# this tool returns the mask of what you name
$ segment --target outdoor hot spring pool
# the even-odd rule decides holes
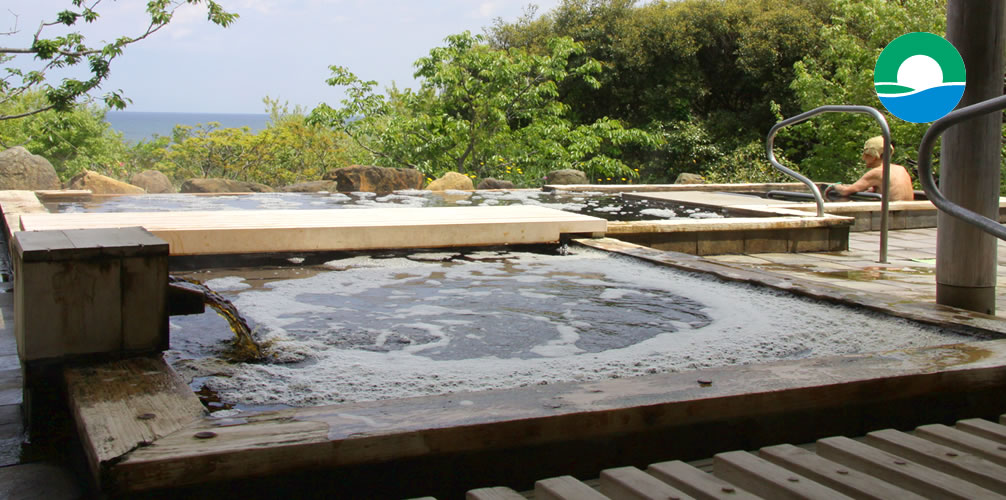
[[[95,196],[91,198],[66,199],[44,203],[50,213],[93,212],[198,211],[216,210],[315,209],[412,208],[450,206],[537,205],[612,220],[628,221],[691,218],[721,218],[724,214],[716,211],[623,198],[619,195],[594,192],[545,192],[537,190],[488,191],[453,191],[437,192],[414,190],[405,190],[383,195],[365,192],[345,193],[269,193],[235,194],[160,194]]]
[[[229,297],[252,324],[255,336],[265,347],[267,362],[236,363],[223,360],[226,343],[232,336],[225,320],[210,310],[201,315],[172,317],[169,361],[203,395],[213,399],[219,415],[286,406],[307,406],[633,376],[718,366],[952,343],[972,339],[960,333],[923,326],[908,321],[683,272],[600,251],[576,246],[540,252],[505,250],[471,250],[356,254],[309,265],[295,256],[280,266],[202,270],[185,273]]]

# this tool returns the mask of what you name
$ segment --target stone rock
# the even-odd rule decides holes
[[[147,170],[134,174],[130,179],[130,184],[143,188],[148,193],[175,193],[176,191],[169,178],[161,172],[154,170]]]
[[[188,179],[182,184],[180,193],[236,193],[259,192],[274,192],[271,187],[258,183],[216,178],[204,178],[200,179]]]
[[[447,172],[440,178],[430,183],[427,187],[428,190],[433,191],[460,190],[474,190],[474,185],[471,178],[463,174],[455,172]]]
[[[554,185],[586,184],[590,183],[589,182],[585,173],[579,170],[573,169],[564,169],[547,173],[545,184]]]
[[[338,192],[338,182],[327,180],[323,180],[321,181],[314,181],[299,183],[281,187],[278,191],[287,192],[302,192],[309,193],[325,191],[323,192]]]
[[[510,181],[500,180],[493,178],[485,178],[478,184],[477,189],[481,190],[492,189],[512,189],[516,186]]]
[[[68,189],[79,190],[89,190],[94,194],[142,194],[147,193],[143,188],[119,181],[92,171],[85,171],[71,178],[68,184]]]
[[[416,169],[354,165],[354,166],[339,168],[325,173],[322,180],[333,180],[337,182],[339,191],[344,192],[372,192],[380,194],[386,194],[396,190],[415,189],[423,189],[424,175]]]
[[[42,157],[31,153],[22,147],[18,146],[0,152],[0,190],[59,190],[62,186],[54,168],[49,161]]]
[[[704,178],[698,174],[688,173],[680,173],[676,179],[674,184],[704,184]]]

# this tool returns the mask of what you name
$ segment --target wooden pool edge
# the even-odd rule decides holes
[[[819,300],[861,308],[935,326],[948,328],[961,327],[995,338],[1006,336],[1006,319],[977,312],[931,303],[894,299],[877,294],[851,290],[823,283],[783,275],[762,269],[755,271],[734,267],[724,263],[712,261],[690,253],[661,250],[612,238],[574,239],[579,245],[615,253],[682,270],[712,275],[723,280],[754,284]]]
[[[194,412],[189,389],[165,362],[140,357],[95,367],[69,368],[64,372],[72,408],[98,480],[105,492],[126,493],[270,476],[299,471],[351,467],[455,455],[517,453],[574,442],[639,443],[639,436],[664,436],[661,455],[696,456],[717,452],[686,438],[677,444],[665,437],[700,427],[713,432],[706,440],[719,446],[748,448],[743,443],[773,441],[779,434],[806,441],[838,431],[864,433],[877,428],[943,420],[951,410],[955,419],[1003,412],[1006,403],[991,395],[1006,389],[1006,340],[699,370],[688,372],[579,383],[559,383],[519,389],[465,393],[277,411],[230,419],[192,415],[184,422],[185,409],[165,416],[164,401],[191,401],[182,407]],[[641,446],[636,452],[622,446],[616,456],[588,461],[629,464],[647,460],[654,451]],[[172,383],[145,385],[143,398],[129,388],[139,373]],[[109,454],[108,437],[114,437],[121,455]],[[697,449],[678,449],[687,442]]]

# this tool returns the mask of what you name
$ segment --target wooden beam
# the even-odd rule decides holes
[[[1002,113],[996,111],[950,127],[942,137],[940,179],[939,188],[949,201],[998,221],[1002,138]],[[940,211],[938,215],[936,286],[936,303],[994,314],[996,299],[997,239],[978,228]],[[989,0],[978,2],[967,0],[948,0],[947,5],[947,38],[961,53],[967,72],[967,87],[959,105],[963,107],[1003,95],[1003,55],[1006,50],[1004,23],[1006,16],[1006,0]]]
[[[13,240],[12,236],[14,232],[22,230],[20,220],[21,216],[25,214],[44,213],[48,213],[45,208],[32,191],[14,190],[7,190],[5,191],[0,191],[0,214],[2,214],[4,219],[4,229],[7,231],[6,236],[9,243]]]
[[[546,185],[541,189],[548,191],[597,192],[607,193],[636,192],[664,192],[687,191],[724,192],[766,192],[774,190],[783,190],[801,192],[809,192],[805,185],[798,182],[792,183],[744,183],[722,184],[632,184],[610,185],[583,184],[577,185]]]
[[[103,483],[103,472],[132,451],[152,444],[157,440],[199,420],[206,415],[204,407],[189,387],[160,356],[152,357],[141,357],[82,367],[68,367],[64,371],[70,410],[77,424],[79,433],[92,470],[99,483]]]
[[[111,491],[135,491],[290,472],[304,469],[380,463],[394,460],[539,446],[575,439],[594,439],[708,423],[833,408],[847,416],[850,408],[868,404],[887,405],[889,401],[957,395],[964,386],[970,391],[1001,390],[1006,384],[1006,340],[884,353],[812,359],[584,383],[553,384],[520,389],[457,394],[277,411],[235,419],[201,419],[155,441],[153,445],[127,450],[124,445],[113,450],[97,447],[113,433],[106,427],[111,408],[99,405],[103,392],[88,393],[85,403],[74,403],[84,436],[104,470],[104,478]],[[88,384],[117,386],[136,381],[136,373],[119,369],[91,375]],[[118,422],[135,418],[140,408],[118,403]],[[127,438],[115,441],[135,444],[148,438],[129,428]],[[78,376],[77,394],[89,386]],[[125,450],[126,454],[117,460],[110,457]],[[80,411],[97,406],[101,411]],[[112,392],[113,400],[124,399]]]
[[[169,242],[171,255],[183,255],[354,250],[549,243],[558,242],[562,234],[604,233],[607,225],[605,220],[537,206],[490,206],[486,207],[438,207],[415,209],[395,208],[307,210],[265,210],[243,211],[51,214],[38,214],[22,217],[21,224],[27,230],[123,227],[140,226]]]

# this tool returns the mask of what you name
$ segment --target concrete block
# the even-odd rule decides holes
[[[141,228],[120,228],[26,232],[17,232],[14,238],[15,295],[14,300],[15,330],[20,358],[25,362],[87,354],[161,350],[167,346],[168,336],[166,300],[168,244]]]

